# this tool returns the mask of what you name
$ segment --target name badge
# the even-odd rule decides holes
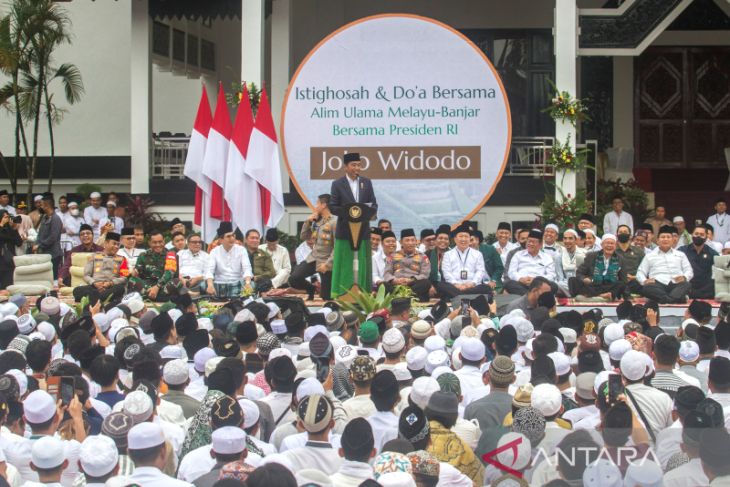
[[[460,275],[460,279],[465,280],[468,278],[468,271],[466,270],[462,270]]]

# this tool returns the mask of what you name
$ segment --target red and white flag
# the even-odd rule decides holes
[[[212,226],[214,232],[218,223],[210,218],[209,213],[204,211],[204,206],[210,206],[210,199],[211,181],[203,175],[203,165],[209,131],[212,123],[212,115],[206,89],[203,86],[200,100],[189,143],[183,174],[196,183],[194,223],[202,228],[205,234],[207,227]]]
[[[262,92],[260,101],[249,146],[245,167],[245,172],[258,183],[260,188],[262,221],[265,227],[275,227],[283,216],[284,210],[280,163],[277,138],[274,123],[265,87]]]
[[[203,166],[203,175],[211,181],[210,192],[211,203],[208,211],[211,217],[222,221],[228,221],[231,217],[223,196],[223,190],[225,186],[226,170],[229,142],[232,126],[223,88],[221,82],[219,90],[216,107],[208,137]]]
[[[245,173],[245,168],[250,139],[254,126],[254,119],[250,104],[248,91],[244,85],[240,104],[237,111],[230,142],[227,163],[224,193],[226,201],[231,211],[232,222],[244,233],[250,229],[255,229],[261,232],[261,208],[258,183]]]

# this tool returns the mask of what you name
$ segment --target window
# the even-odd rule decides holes
[[[177,29],[173,29],[172,48],[172,57],[174,61],[185,62],[185,49],[186,37],[185,32]]]
[[[198,37],[188,34],[187,37],[187,64],[193,66],[198,66]]]
[[[152,53],[165,57],[169,57],[170,53],[170,27],[160,22],[153,22],[152,43]]]
[[[512,116],[513,136],[554,136],[554,122],[547,113],[543,113],[542,109],[548,106],[552,97],[552,88],[548,81],[554,79],[555,62],[553,52],[553,39],[550,31],[545,29],[516,30],[486,29],[466,29],[461,31],[480,48],[484,51],[499,73],[508,96]]]
[[[215,52],[215,44],[212,42],[201,38],[200,47],[200,62],[201,68],[211,71],[216,71]]]

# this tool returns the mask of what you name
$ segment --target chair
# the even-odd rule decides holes
[[[715,283],[715,299],[719,301],[730,301],[730,268],[727,267],[730,265],[730,255],[721,255],[714,257],[712,272],[712,276]]]
[[[92,257],[93,253],[83,252],[79,252],[71,254],[72,263],[70,269],[69,269],[71,277],[71,287],[87,285],[83,278],[84,276],[84,268],[89,259]]]
[[[31,254],[13,257],[15,268],[13,277],[14,283],[6,289],[11,294],[22,293],[26,295],[38,296],[49,292],[54,286],[52,259],[50,254]]]

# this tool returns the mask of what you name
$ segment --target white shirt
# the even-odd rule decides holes
[[[580,407],[572,409],[563,413],[562,418],[569,421],[574,425],[584,418],[600,414],[598,408],[594,405],[587,405],[589,406]]]
[[[145,487],[195,487],[191,483],[176,479],[165,474],[155,467],[137,467],[129,477],[131,481]]]
[[[663,478],[663,485],[666,487],[683,487],[687,486],[706,487],[710,485],[709,478],[705,475],[700,458],[692,458],[689,462],[674,469],[666,473]]]
[[[378,251],[373,254],[372,259],[372,280],[373,284],[383,281],[384,277],[384,272],[387,260],[387,257],[383,251],[381,247]]]
[[[115,216],[111,217],[106,217],[101,219],[99,223],[99,228],[103,227],[106,223],[111,221],[113,225],[112,231],[116,233],[121,233],[124,226],[123,220],[120,218]]]
[[[693,271],[685,253],[672,249],[665,253],[658,249],[656,251],[645,255],[638,268],[636,277],[638,282],[643,285],[647,278],[652,278],[662,284],[666,285],[673,281],[673,278],[682,275],[688,283],[693,278]]]
[[[34,437],[30,439],[24,439],[15,443],[13,448],[5,449],[6,461],[17,468],[20,475],[24,481],[38,481],[38,474],[30,468],[31,454],[32,447],[38,437]],[[80,443],[75,440],[62,440],[64,447],[64,456],[69,462],[67,468],[61,473],[61,484],[65,487],[71,487],[79,473],[78,461],[80,452]]]
[[[137,258],[146,251],[143,249],[134,248],[130,250],[124,247],[120,247],[119,251],[116,254],[123,257],[127,260],[129,269],[133,269],[136,265]]]
[[[451,284],[464,284],[471,283],[478,285],[490,278],[485,270],[484,259],[480,251],[468,247],[464,252],[455,247],[445,253],[442,260],[442,276],[444,281]]]
[[[508,241],[506,245],[503,248],[497,240],[492,245],[497,251],[500,255],[504,267],[506,263],[507,256],[511,250],[515,249],[515,248],[519,247],[519,243]]]
[[[634,398],[643,412],[649,424],[645,427],[651,427],[655,435],[656,434],[672,424],[671,413],[673,406],[673,402],[669,395],[657,389],[640,383],[627,385],[626,388],[630,390]],[[637,416],[633,401],[629,401],[629,405]]]
[[[389,441],[398,437],[398,429],[399,417],[392,412],[383,412],[377,411],[369,417],[366,418],[372,427],[374,439],[374,447],[379,452],[380,452],[384,444]]]
[[[210,257],[208,253],[202,250],[194,254],[188,249],[183,249],[178,252],[179,268],[179,276],[194,277],[205,276],[206,270],[208,268]]]
[[[362,395],[357,395],[343,402],[342,405],[346,412],[349,420],[356,418],[366,418],[376,412],[375,406],[369,395],[364,394]]]
[[[730,240],[730,215],[724,213],[721,215],[717,213],[707,218],[706,222],[712,226],[714,231],[713,240],[722,244]]]
[[[453,373],[458,377],[463,395],[462,406],[466,406],[475,400],[484,396],[479,394],[481,394],[485,388],[482,377],[483,376],[479,368],[471,365],[465,365]]]
[[[0,205],[0,210],[6,210],[10,215],[15,216],[16,216],[16,212],[15,208],[11,205],[8,205],[4,206]]]
[[[276,274],[272,279],[272,284],[275,289],[287,283],[292,270],[290,258],[288,250],[284,247],[278,244],[273,252],[264,244],[259,246],[259,249],[267,253],[271,256]]]
[[[65,231],[66,236],[71,242],[73,246],[77,246],[81,244],[79,236],[80,226],[85,223],[83,217],[79,216],[75,217],[71,215],[69,210],[63,217],[62,220]]]
[[[270,394],[261,399],[261,402],[268,404],[271,409],[273,418],[277,425],[281,425],[289,421],[294,421],[294,414],[290,409],[292,393],[284,393],[273,391]]]
[[[328,443],[308,441],[306,446],[289,450],[285,452],[268,456],[263,459],[262,464],[271,463],[279,463],[288,468],[293,473],[303,469],[313,468],[321,471],[327,475],[332,475],[338,471],[344,459],[338,455],[338,450]]]
[[[247,277],[253,277],[251,264],[246,250],[240,245],[234,244],[230,251],[226,251],[223,245],[216,246],[210,254],[206,275],[206,279],[212,279],[217,283],[236,283]]]
[[[541,251],[534,257],[525,249],[515,253],[510,262],[508,277],[512,280],[517,281],[524,277],[533,277],[541,276],[551,280],[555,280],[556,276],[555,266],[553,257],[545,252]]]
[[[283,439],[280,446],[279,452],[282,452],[299,448],[304,447],[308,440],[308,433],[304,432],[286,435]],[[341,436],[342,435],[330,432],[328,434],[328,440],[334,449],[339,449],[341,446]]]
[[[359,177],[356,177],[353,181],[349,176],[345,176],[348,183],[355,201],[358,202],[359,194],[359,187],[358,183],[359,181]]]
[[[681,452],[682,434],[682,426],[678,419],[669,427],[664,429],[656,434],[655,449],[656,456],[660,463],[662,468],[665,469],[668,461],[675,453]]]
[[[308,245],[306,241],[300,244],[295,250],[295,258],[296,264],[300,264],[300,263],[304,262],[308,255],[312,252],[312,248]]]
[[[94,239],[98,238],[100,233],[100,221],[108,216],[108,210],[104,207],[94,208],[93,206],[89,206],[84,209],[83,215],[85,222],[91,226],[93,230]]]
[[[604,233],[616,234],[619,225],[628,225],[633,235],[634,230],[633,218],[628,212],[623,211],[619,214],[614,211],[610,211],[604,216],[603,229]]]

